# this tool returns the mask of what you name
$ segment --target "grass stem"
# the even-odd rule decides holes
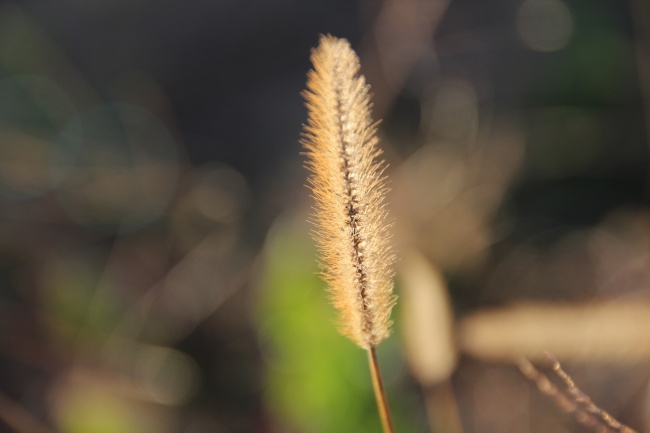
[[[382,427],[384,433],[394,433],[394,430],[386,396],[384,389],[375,349],[374,347],[371,347],[367,350],[368,354],[368,360],[373,384],[373,388],[381,421]]]

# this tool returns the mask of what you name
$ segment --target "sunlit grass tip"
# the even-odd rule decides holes
[[[371,118],[371,105],[368,86],[363,76],[359,74],[359,60],[347,41],[330,36],[322,36],[318,47],[311,52],[313,68],[308,75],[307,90],[304,94],[309,113],[302,140],[308,159],[306,165],[312,173],[309,182],[316,203],[313,219],[316,228],[314,236],[319,248],[320,266],[334,305],[339,313],[339,331],[365,350],[374,347],[390,335],[390,312],[396,301],[393,291],[393,271],[394,255],[390,247],[389,223],[384,198],[387,192],[384,173],[386,166],[379,158],[382,152],[378,147],[376,127]]]

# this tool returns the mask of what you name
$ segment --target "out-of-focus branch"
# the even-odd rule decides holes
[[[4,421],[9,427],[18,433],[53,433],[55,432],[46,426],[37,419],[23,407],[12,400],[8,396],[1,392],[0,393],[0,420]]]
[[[384,117],[417,61],[427,54],[435,57],[433,40],[435,32],[447,8],[449,0],[385,0],[368,38],[364,41],[361,51],[362,63],[364,67],[364,73],[373,87],[373,113],[378,118]]]

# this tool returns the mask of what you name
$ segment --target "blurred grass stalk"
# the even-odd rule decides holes
[[[313,70],[308,73],[307,90],[304,94],[309,113],[302,143],[307,151],[307,167],[312,173],[309,181],[316,204],[313,219],[316,227],[314,238],[319,247],[322,275],[328,286],[331,299],[339,314],[339,329],[342,334],[367,351],[373,386],[383,430],[387,433],[394,431],[375,351],[375,347],[390,335],[390,312],[396,301],[392,288],[394,255],[390,249],[387,216],[384,200],[387,190],[384,184],[385,163],[377,161],[382,152],[377,146],[376,128],[371,119],[369,88],[359,70],[359,60],[347,41],[329,36],[322,36],[318,47],[312,51]]]
[[[517,361],[521,358],[542,359],[545,351],[552,352],[561,359],[582,362],[600,362],[632,363],[650,360],[650,347],[646,344],[650,336],[650,304],[643,302],[612,301],[605,303],[587,303],[571,305],[555,304],[523,304],[495,310],[474,313],[462,319],[458,327],[458,340],[461,351],[481,359],[496,361]]]
[[[421,386],[431,432],[462,433],[463,429],[458,407],[450,377],[456,367],[457,355],[453,334],[453,316],[445,282],[439,271],[420,253],[415,250],[402,254],[403,258],[398,271],[401,293],[401,327],[407,361],[412,373]]]

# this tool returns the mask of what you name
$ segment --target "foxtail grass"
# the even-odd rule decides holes
[[[384,200],[387,191],[384,173],[386,166],[379,158],[382,152],[378,147],[376,124],[372,122],[369,88],[363,76],[359,74],[359,60],[347,41],[330,36],[323,36],[311,56],[313,68],[308,74],[307,89],[303,94],[308,110],[308,122],[304,129],[302,144],[306,150],[306,165],[312,174],[308,181],[315,200],[314,226],[314,238],[318,246],[320,267],[332,301],[338,312],[339,331],[360,347],[367,350],[374,391],[384,432],[394,432],[374,348],[390,335],[390,312],[396,301],[393,291],[393,264],[395,259],[389,244],[389,225]]]

